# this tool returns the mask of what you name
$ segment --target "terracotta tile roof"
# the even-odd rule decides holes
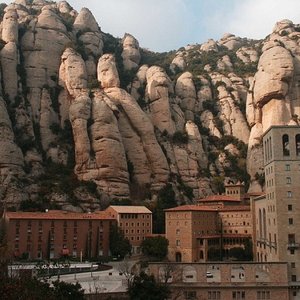
[[[211,195],[209,196],[205,197],[207,198],[198,199],[198,202],[205,202],[222,201],[235,202],[239,202],[242,200],[234,198],[229,196],[223,195]]]
[[[71,219],[78,220],[82,219],[101,220],[106,219],[113,220],[113,218],[108,215],[109,214],[103,211],[99,211],[91,213],[83,213],[71,212],[59,210],[50,210],[47,212],[6,212],[6,217],[10,219],[59,219],[64,220]]]
[[[220,212],[233,211],[249,211],[249,213],[251,209],[249,205],[240,205],[236,206],[226,206],[222,208],[219,209]]]
[[[250,206],[248,205],[244,205],[220,207],[216,206],[206,205],[208,206],[200,205],[182,205],[184,206],[180,206],[168,209],[165,209],[166,212],[173,211],[216,211],[220,212],[233,211],[250,211]]]
[[[171,211],[215,211],[219,210],[215,207],[210,206],[188,205],[184,205],[180,206],[168,209],[165,209],[165,211],[169,212],[169,211],[173,212]]]
[[[108,206],[113,209],[118,213],[149,213],[153,214],[152,213],[147,207],[143,206],[124,206],[110,205],[112,206]]]

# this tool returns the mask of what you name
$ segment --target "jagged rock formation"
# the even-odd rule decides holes
[[[139,49],[139,44],[137,40],[131,35],[129,34],[125,34],[122,41],[123,43],[123,50],[122,54],[124,69],[127,70],[137,69],[138,68],[141,57]]]
[[[271,35],[263,41],[253,41],[226,34],[218,41],[210,40],[200,45],[190,45],[162,55],[141,49],[137,40],[132,35],[125,33],[122,41],[102,32],[91,11],[86,8],[77,13],[66,1],[55,2],[18,0],[4,8],[2,15],[0,60],[1,64],[0,111],[1,116],[0,133],[0,200],[17,208],[30,204],[40,207],[56,205],[66,209],[81,210],[100,208],[112,199],[152,200],[154,204],[160,192],[168,183],[174,191],[178,200],[188,202],[215,192],[221,192],[224,178],[229,177],[250,183],[250,190],[257,191],[262,189],[257,180],[262,168],[261,136],[270,125],[282,125],[299,124],[300,106],[300,92],[298,84],[300,80],[300,27],[287,20],[277,23]]]
[[[299,58],[300,53],[299,51],[300,41],[299,25],[297,28],[290,20],[284,20],[277,23],[273,30],[272,34],[264,41],[260,58],[258,64],[258,70],[254,77],[250,87],[247,102],[247,118],[251,128],[248,156],[248,169],[249,173],[253,178],[262,168],[262,152],[261,137],[263,132],[273,125],[292,125],[299,124],[299,105],[300,103],[298,82],[300,77]]]

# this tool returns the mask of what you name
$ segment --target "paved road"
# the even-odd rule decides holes
[[[96,271],[81,273],[77,273],[62,275],[59,276],[59,280],[71,283],[80,283],[82,287],[85,291],[85,293],[118,292],[126,292],[127,288],[127,283],[126,276],[121,271],[125,272],[131,270],[135,263],[135,261],[124,262],[113,262],[108,265],[112,265],[112,269],[104,271]],[[56,280],[57,276],[53,276],[48,280],[51,282]]]

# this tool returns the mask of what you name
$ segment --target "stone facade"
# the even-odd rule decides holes
[[[172,294],[170,299],[217,299],[256,299],[258,300],[265,299],[279,300],[288,299],[288,288],[287,263],[194,263],[190,264],[182,263],[150,263],[149,268],[151,273],[161,282],[168,282]]]
[[[166,210],[166,238],[169,240],[168,257],[170,261],[187,262],[206,261],[206,255],[205,246],[204,242],[200,243],[200,239],[206,236],[211,235],[211,236],[216,234],[217,230],[218,215],[214,208],[210,207],[204,207],[193,205],[186,205],[171,209]]]
[[[109,255],[109,238],[110,224],[115,221],[105,213],[101,212],[89,213],[78,213],[63,211],[49,211],[45,212],[7,212],[4,216],[7,222],[8,230],[8,244],[11,250],[12,256],[16,258],[43,259],[56,259],[64,256],[67,257],[83,258],[88,259]]]
[[[222,206],[218,205],[186,205],[166,210],[166,237],[169,241],[168,257],[170,261],[185,262],[205,262],[214,259],[208,255],[211,250],[215,252],[220,251],[220,259],[229,256],[229,250],[234,247],[244,247],[246,241],[252,240],[252,218],[250,206],[232,205]],[[221,248],[224,249],[221,258]]]
[[[140,247],[142,242],[146,237],[152,235],[152,212],[144,206],[109,206],[106,210],[110,216],[116,220],[118,225],[123,232],[125,237],[129,240],[132,246],[132,254],[141,254]]]
[[[255,239],[255,252],[256,260],[262,262],[287,261],[289,268],[289,282],[291,287],[298,287],[300,278],[300,233],[299,229],[300,219],[299,213],[300,205],[299,201],[300,189],[300,126],[272,126],[269,130],[265,132],[263,139],[265,183],[266,181],[265,195],[255,198],[253,202],[253,212],[256,218]],[[300,299],[300,293],[295,289],[291,295],[291,299]]]

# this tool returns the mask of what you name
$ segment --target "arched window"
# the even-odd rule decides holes
[[[259,238],[262,239],[262,213],[260,208],[259,211]]]
[[[289,140],[289,136],[286,134],[285,133],[282,137],[282,141],[283,153],[284,156],[289,156],[290,154]]]
[[[265,140],[264,145],[264,150],[265,162],[267,162],[267,145],[266,147],[267,143]]]
[[[296,155],[299,156],[300,156],[300,134],[297,134],[295,138],[296,150]]]
[[[270,146],[269,148],[269,139],[267,139],[267,150],[266,148],[267,152],[267,161],[271,160],[270,159],[269,152],[270,154],[269,150]]]
[[[182,258],[182,256],[180,252],[176,252],[175,257],[176,262],[181,262]]]
[[[263,237],[265,240],[267,235],[266,230],[266,212],[264,207],[263,210]]]

